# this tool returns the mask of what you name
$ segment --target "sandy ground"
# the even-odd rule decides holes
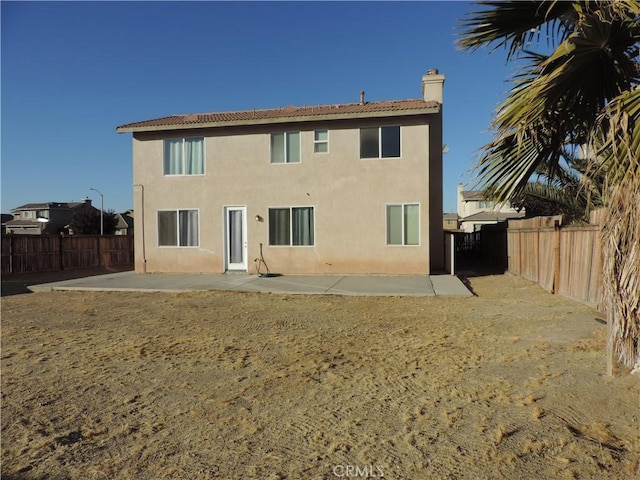
[[[225,293],[168,294],[59,292],[13,295],[2,299],[2,479],[292,479],[379,478],[398,479],[631,479],[640,476],[639,378],[618,366],[615,378],[605,377],[605,327],[595,310],[547,293],[534,284],[508,274],[470,279],[477,297],[464,299],[424,297],[360,297]]]

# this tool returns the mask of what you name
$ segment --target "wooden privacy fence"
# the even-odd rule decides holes
[[[538,283],[548,291],[597,306],[602,295],[602,268],[600,230],[599,225],[561,226],[561,217],[538,217],[533,219],[519,220],[510,220],[507,235],[508,261],[508,271]]]
[[[133,236],[103,235],[44,236],[34,235],[8,235],[2,237],[1,272],[6,274],[53,271],[101,267],[109,267],[133,265],[134,261]]]

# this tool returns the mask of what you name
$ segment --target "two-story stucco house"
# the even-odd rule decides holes
[[[58,234],[67,230],[68,225],[71,221],[75,212],[86,208],[96,210],[91,204],[91,200],[88,197],[79,202],[57,202],[35,203],[26,204],[15,208],[11,211],[13,215],[13,219],[4,224],[7,233],[16,234],[30,234],[41,235]]]
[[[480,190],[464,190],[462,185],[458,183],[458,192],[457,213],[460,218],[461,228],[468,233],[481,230],[482,225],[493,224],[504,222],[509,219],[523,218],[526,215],[524,211],[517,211],[508,204],[502,204],[491,201],[484,198],[484,191]]]
[[[262,255],[272,272],[295,274],[428,274],[444,268],[442,189],[442,101],[444,76],[431,69],[422,79],[422,98],[393,101],[365,102],[363,91],[358,103],[170,116],[118,126],[117,133],[133,133],[133,158],[136,272],[256,272],[256,260]]]

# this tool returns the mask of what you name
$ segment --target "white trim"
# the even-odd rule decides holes
[[[387,247],[421,247],[421,233],[422,229],[421,220],[421,214],[422,208],[420,202],[394,202],[385,204],[385,232],[384,230],[385,238],[385,243]],[[418,243],[414,245],[410,245],[406,244],[404,223],[404,206],[418,205]],[[388,230],[389,226],[388,221],[388,206],[402,206],[402,231],[401,229],[402,237],[402,244],[390,244],[388,241]]]
[[[323,154],[328,154],[330,150],[329,143],[329,129],[314,129],[313,132],[313,153],[316,154],[325,155]],[[326,140],[316,140],[316,132],[319,132],[322,131],[326,132],[327,138]],[[317,152],[316,149],[316,145],[320,145],[322,144],[326,144],[326,148],[327,148],[326,152]]]
[[[401,124],[389,124],[387,125],[383,125],[367,127],[359,127],[358,132],[359,136],[360,160],[371,160],[402,159],[402,149],[403,140],[402,142],[403,129]],[[399,156],[395,157],[382,157],[382,129],[387,127],[399,127]],[[362,157],[362,146],[361,131],[364,129],[373,129],[378,128],[378,157]]]
[[[271,165],[294,165],[302,163],[302,140],[301,142],[302,132],[299,130],[288,130],[286,131],[275,131],[269,133],[269,161]],[[287,146],[287,136],[290,134],[295,134],[296,132],[298,135],[298,146],[299,158],[297,162],[287,162],[288,153]],[[273,151],[272,142],[274,134],[284,134],[283,155],[284,155],[283,162],[273,162]]]
[[[199,208],[178,208],[170,209],[157,209],[155,217],[156,219],[156,247],[164,249],[167,248],[172,248],[191,249],[200,248],[201,232],[201,217]],[[198,226],[198,230],[197,245],[179,245],[180,236],[179,225],[179,211],[196,211],[198,216],[197,220]],[[176,245],[159,245],[159,230],[158,213],[164,211],[173,212],[177,212],[176,221],[176,232],[178,244]]]
[[[207,162],[206,151],[206,137],[202,136],[190,136],[188,137],[167,137],[162,139],[163,148],[162,163],[162,175],[165,177],[192,177],[205,176],[207,170],[206,166]],[[183,152],[183,171],[184,169],[184,163],[185,159],[184,154],[184,147],[186,139],[202,139],[203,149],[203,173],[191,174],[187,173],[177,174],[165,173],[166,142],[172,140],[182,140]]]
[[[317,246],[316,238],[316,205],[291,205],[289,206],[267,206],[267,246],[274,248],[312,248]],[[293,232],[292,209],[296,208],[313,208],[313,244],[309,245],[293,245]],[[271,209],[288,209],[289,211],[290,226],[289,231],[289,245],[272,245],[270,242],[270,230],[269,215]]]
[[[246,205],[223,205],[223,217],[224,263],[224,270],[237,272],[242,271],[248,271],[248,230],[247,207]],[[242,239],[243,243],[242,247],[243,251],[243,260],[242,264],[234,264],[233,268],[231,268],[230,256],[229,229],[228,213],[232,210],[238,210],[242,211]],[[240,265],[239,269],[237,265]]]

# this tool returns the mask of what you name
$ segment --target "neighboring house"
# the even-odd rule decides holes
[[[479,231],[484,224],[495,224],[510,219],[525,217],[525,212],[519,212],[510,206],[505,204],[497,204],[491,201],[484,199],[483,194],[484,192],[480,190],[473,190],[467,191],[463,190],[463,186],[459,183],[458,188],[458,214],[460,218],[461,228],[466,232],[470,232]]]
[[[444,213],[443,218],[443,226],[444,230],[459,230],[459,218],[457,213]]]
[[[444,268],[444,243],[442,211],[442,100],[444,76],[431,69],[422,79],[423,98],[393,101],[365,102],[363,91],[358,103],[171,116],[117,126],[117,133],[133,132],[133,160],[136,272],[254,272],[261,254],[273,273],[427,274]]]
[[[1,216],[1,222],[2,234],[5,234],[6,232],[6,223],[14,219],[12,214],[0,214]]]
[[[134,220],[133,215],[133,210],[129,210],[122,213],[115,213],[116,221],[117,221],[116,226],[114,233],[116,235],[133,235]]]
[[[18,234],[34,234],[38,235],[47,234],[58,234],[67,230],[73,215],[78,209],[89,208],[96,210],[91,204],[91,200],[86,198],[79,202],[60,202],[32,203],[23,205],[12,210],[13,220],[6,222],[5,227],[7,233]]]

